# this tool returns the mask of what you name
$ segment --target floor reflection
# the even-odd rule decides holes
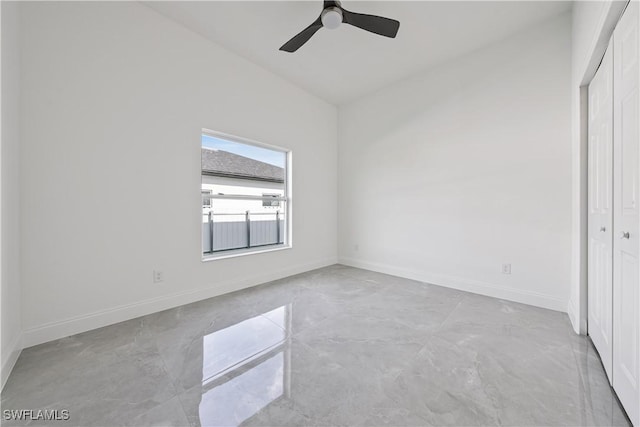
[[[575,335],[566,314],[340,266],[335,266],[258,287],[180,307],[23,350],[1,394],[0,405],[7,410],[54,408],[64,402],[72,417],[63,427],[147,425],[263,426],[302,425],[346,426],[487,425],[572,426],[630,426],[602,368],[601,361],[589,338]],[[0,425],[34,425],[25,419]]]
[[[200,425],[239,425],[279,398],[289,395],[290,351],[289,341],[291,305],[288,304],[207,335],[203,339],[203,366],[202,395],[199,407]]]

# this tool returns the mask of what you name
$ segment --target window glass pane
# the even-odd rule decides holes
[[[286,183],[287,152],[274,150],[203,134],[202,138],[201,159],[202,178],[201,189],[203,195],[202,210],[202,252],[206,254],[237,249],[263,248],[272,245],[281,245],[286,243],[287,218]]]

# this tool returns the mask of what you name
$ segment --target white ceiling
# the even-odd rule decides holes
[[[395,39],[385,38],[344,24],[335,30],[320,29],[304,46],[294,53],[279,52],[279,47],[318,17],[322,8],[322,1],[181,1],[147,2],[148,6],[211,40],[284,78],[333,104],[343,104],[440,63],[475,50],[570,9],[572,2],[558,1],[356,1],[343,0],[342,7],[355,12],[385,16],[401,21],[400,29]]]

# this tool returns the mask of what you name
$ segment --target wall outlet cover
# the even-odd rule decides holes
[[[164,281],[164,274],[162,271],[154,270],[153,273],[153,282],[155,283],[159,283]]]
[[[511,274],[511,264],[502,264],[502,273],[505,274]]]

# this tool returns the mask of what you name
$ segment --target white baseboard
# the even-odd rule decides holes
[[[581,333],[580,332],[580,327],[579,323],[575,304],[574,300],[570,297],[567,308],[567,313],[571,323],[572,327],[577,334]]]
[[[587,332],[587,327],[586,320],[580,319],[579,314],[578,308],[573,298],[570,298],[568,303],[567,312],[571,322],[572,327],[577,334],[581,334],[586,335],[588,331]]]
[[[61,338],[106,326],[161,311],[254,286],[271,281],[323,267],[336,264],[337,258],[329,258],[320,261],[299,265],[269,273],[256,275],[224,283],[217,283],[215,287],[202,288],[163,296],[120,306],[30,328],[24,330],[24,336],[23,340],[25,348]]]
[[[3,359],[0,368],[0,390],[3,389],[10,374],[14,367],[23,348],[23,338],[22,334],[18,334],[14,339],[9,345],[8,348],[3,348],[2,354],[6,355]]]
[[[497,298],[562,312],[567,312],[567,301],[548,295],[531,291],[510,288],[485,282],[452,276],[431,273],[400,268],[388,265],[349,258],[339,257],[339,263],[346,265],[401,277],[450,288]]]

